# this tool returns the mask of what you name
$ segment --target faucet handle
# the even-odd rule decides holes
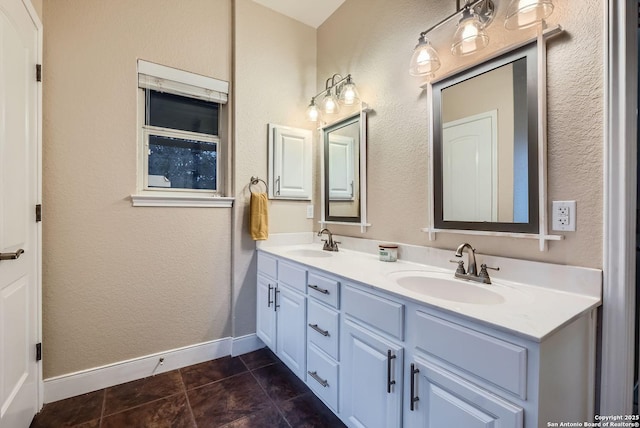
[[[482,265],[481,263],[481,269],[478,275],[478,277],[485,278],[485,283],[486,283],[490,284],[489,275],[487,271],[487,269],[489,269],[498,271],[501,269],[498,267],[490,267],[483,263]]]
[[[451,263],[457,263],[458,267],[457,265],[456,273],[461,274],[466,274],[463,260],[450,260]]]

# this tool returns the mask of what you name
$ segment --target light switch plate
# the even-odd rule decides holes
[[[310,204],[311,205],[307,205],[307,209],[306,218],[309,219],[313,219],[314,217],[314,205]]]
[[[576,231],[576,201],[552,201],[552,230],[557,231]]]

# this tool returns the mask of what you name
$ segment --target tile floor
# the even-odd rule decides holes
[[[330,428],[345,427],[341,422],[269,349],[265,348],[239,357],[226,357],[82,395],[53,403],[46,404],[31,424],[31,428],[58,428],[62,427],[93,428],[178,428],[186,427],[265,428],[325,427]]]

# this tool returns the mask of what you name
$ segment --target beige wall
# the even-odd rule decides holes
[[[318,30],[318,87],[323,87],[325,79],[335,73],[352,73],[363,98],[375,111],[370,116],[368,134],[368,206],[370,227],[364,235],[356,227],[334,226],[332,230],[340,234],[453,249],[462,242],[469,241],[482,253],[598,268],[602,266],[602,213],[603,81],[603,8],[600,0],[558,1],[552,18],[567,30],[567,34],[551,41],[548,49],[549,173],[549,200],[577,200],[577,232],[564,233],[565,240],[549,243],[549,252],[540,252],[536,240],[441,234],[432,242],[418,230],[428,225],[428,202],[431,196],[428,180],[429,149],[426,93],[419,88],[421,82],[408,75],[408,62],[419,33],[451,13],[455,7],[452,2],[405,0],[390,2],[382,0],[349,0]]]
[[[236,148],[235,153],[236,181],[234,268],[234,337],[255,332],[255,280],[256,276],[255,255],[255,244],[247,233],[249,199],[248,183],[251,176],[258,176],[267,180],[267,124],[271,122],[282,125],[310,129],[312,124],[305,120],[304,115],[309,98],[315,94],[316,42],[316,30],[248,0],[236,0],[235,25],[235,115]],[[311,232],[314,226],[313,220],[306,219],[306,207],[310,201],[278,201],[269,202],[270,233],[287,232]]]
[[[230,297],[232,209],[133,208],[128,196],[136,192],[136,62],[139,58],[225,80],[231,79],[231,0],[109,0],[45,0],[43,167],[44,194],[43,243],[43,296],[44,374],[45,378],[231,335]]]

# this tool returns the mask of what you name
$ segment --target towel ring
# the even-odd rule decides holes
[[[259,184],[261,182],[263,183],[265,187],[265,191],[269,190],[268,189],[268,186],[266,182],[258,177],[251,176],[249,187],[250,192],[253,192],[253,190],[252,186]]]

